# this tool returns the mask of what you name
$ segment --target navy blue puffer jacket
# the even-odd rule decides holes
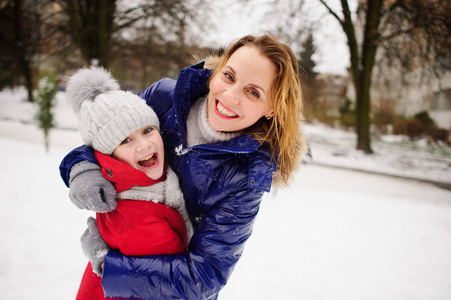
[[[216,299],[219,291],[226,283],[243,250],[244,244],[251,234],[263,193],[270,190],[275,164],[271,159],[269,151],[247,135],[239,136],[227,142],[199,145],[189,148],[185,148],[186,128],[186,120],[192,103],[208,92],[207,84],[211,71],[203,69],[203,63],[182,70],[177,81],[165,78],[155,83],[140,94],[157,113],[164,136],[166,154],[171,166],[179,177],[187,208],[196,232],[189,243],[189,251],[175,255],[167,255],[140,257],[127,257],[112,249],[106,256],[102,283],[106,297],[123,298],[158,299]],[[71,166],[82,160],[96,162],[91,149],[83,146],[72,151],[63,161],[60,167],[62,177],[67,184]]]

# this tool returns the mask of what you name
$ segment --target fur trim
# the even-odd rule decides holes
[[[225,49],[222,47],[210,53],[207,57],[203,58],[199,57],[198,55],[194,54],[193,55],[196,61],[204,61],[204,69],[206,69],[215,70],[218,66],[221,60],[221,57],[224,55]]]
[[[214,70],[218,67],[220,60],[220,56],[214,55],[209,55],[203,60],[205,61],[204,68],[207,69]]]
[[[84,101],[93,101],[99,95],[109,91],[119,90],[120,88],[119,84],[112,76],[110,72],[100,67],[93,67],[89,68],[83,68],[76,72],[69,80],[66,91],[67,98],[71,104],[76,115],[78,116],[81,108]]]

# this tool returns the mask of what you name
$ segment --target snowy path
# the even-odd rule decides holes
[[[267,197],[263,203],[256,227],[242,259],[220,299],[271,299],[390,300],[451,299],[451,192],[429,184],[383,176],[316,166],[308,166],[297,175],[297,186],[279,191],[276,198]]]

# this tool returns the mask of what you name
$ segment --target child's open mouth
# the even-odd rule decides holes
[[[153,153],[148,156],[143,158],[144,159],[139,160],[138,163],[139,165],[145,168],[150,168],[154,166],[158,162],[156,153]]]

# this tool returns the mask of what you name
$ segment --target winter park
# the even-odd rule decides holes
[[[293,49],[301,69],[299,76],[302,88],[305,121],[302,126],[310,151],[294,174],[294,179],[288,187],[274,188],[264,194],[252,233],[232,274],[218,296],[220,300],[260,299],[265,300],[450,300],[451,296],[451,70],[449,62],[449,11],[444,0],[424,1],[341,1],[341,5],[332,1],[250,1],[236,0],[214,4],[204,0],[176,1],[155,6],[120,0],[109,4],[111,9],[101,11],[94,6],[84,23],[66,22],[72,18],[69,1],[56,1],[32,6],[6,1],[0,8],[4,31],[0,35],[0,170],[2,208],[0,217],[0,299],[11,300],[43,299],[48,300],[75,299],[88,260],[82,251],[80,238],[87,226],[87,217],[96,217],[94,212],[77,208],[71,201],[59,171],[60,162],[73,149],[84,144],[78,129],[78,120],[68,100],[67,79],[79,68],[91,64],[109,67],[123,88],[137,93],[162,77],[177,78],[180,70],[207,56],[224,42],[249,34],[257,35],[272,31]],[[106,13],[115,25],[106,34],[94,20],[106,20]],[[206,34],[197,20],[202,21],[218,34]],[[367,25],[370,15],[380,17],[380,23]],[[95,5],[90,1],[78,1],[84,5]],[[203,10],[215,18],[206,19]],[[367,32],[378,32],[378,37],[372,36]],[[32,23],[41,17],[42,24]],[[109,35],[110,41],[98,37]]]
[[[431,178],[450,184],[450,156],[432,157],[420,152],[414,154],[400,150],[368,159],[344,145],[339,150],[312,142],[313,160],[302,167],[296,176],[296,183],[287,189],[265,195],[253,233],[231,279],[220,295],[222,299],[450,299],[451,289],[451,190],[421,181]],[[0,197],[5,201],[0,217],[2,251],[1,255],[0,290],[2,299],[74,299],[86,260],[80,248],[79,239],[85,228],[89,212],[77,209],[68,199],[68,190],[59,176],[58,167],[61,160],[68,151],[83,144],[75,127],[76,121],[61,92],[57,94],[55,116],[62,129],[52,129],[49,154],[44,151],[42,132],[28,119],[35,107],[23,100],[26,94],[23,89],[0,92],[1,117],[0,138],[4,158],[1,162],[1,179],[3,186]],[[307,135],[319,140],[327,138],[331,144],[346,140],[351,133],[328,129],[321,126],[308,126]],[[334,158],[342,163],[355,170],[333,167]],[[390,173],[402,177],[411,174],[421,180],[392,177]],[[410,161],[407,168],[396,164],[401,160]],[[372,174],[385,171],[389,176]],[[425,155],[420,162],[414,157]],[[439,169],[446,162],[449,168]],[[338,158],[333,152],[342,153]]]

